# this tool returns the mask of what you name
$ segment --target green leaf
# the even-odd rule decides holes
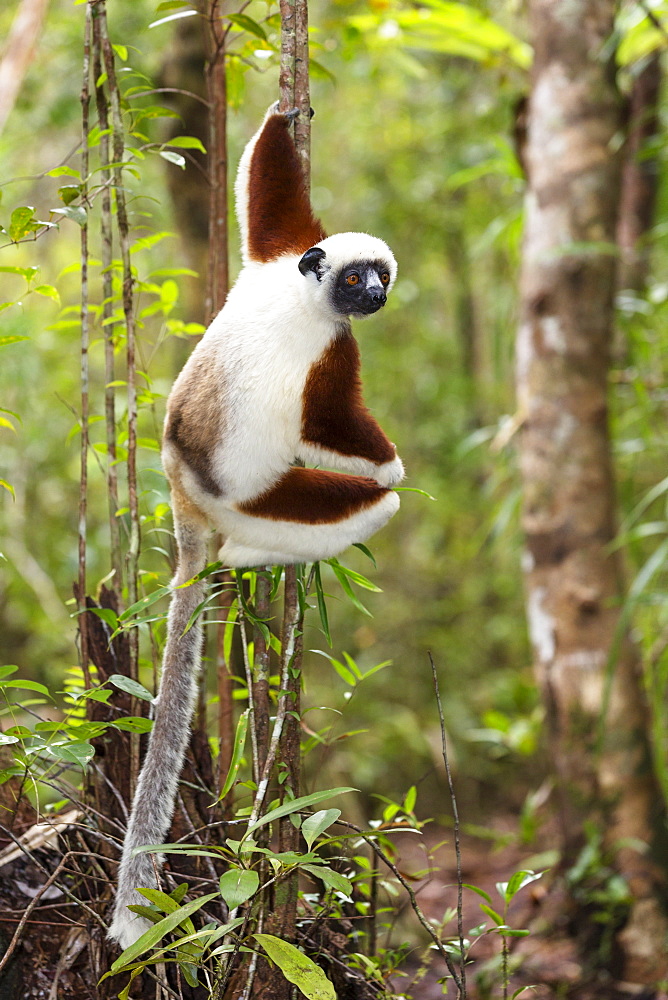
[[[93,758],[95,751],[93,747],[88,743],[71,742],[64,746],[52,745],[48,745],[43,748],[45,752],[57,759],[65,760],[83,767]]]
[[[80,179],[80,172],[67,165],[61,165],[47,172],[47,176],[55,178],[62,176],[71,176]]]
[[[0,667],[0,682],[2,682],[5,678],[18,671],[18,665],[4,665]]]
[[[311,1000],[337,1000],[336,993],[332,984],[320,967],[311,959],[293,945],[273,935],[257,933],[253,936],[264,949],[272,960],[281,970],[286,979],[298,987],[304,996]]]
[[[110,724],[117,729],[123,731],[139,733],[146,733],[152,729],[152,721],[140,716],[130,716],[115,720]]]
[[[223,800],[230,790],[236,779],[244,752],[248,727],[250,709],[246,709],[241,715],[238,721],[231,760],[229,769],[219,796],[218,801]]]
[[[339,561],[335,559],[326,560],[332,568],[344,592],[355,607],[369,617],[373,617],[366,607],[362,604],[354,593],[343,567],[337,562]]]
[[[30,280],[37,272],[39,268],[35,266],[26,267],[10,266],[0,266],[0,273],[6,273],[15,274],[23,276],[26,280]]]
[[[159,909],[166,914],[172,913],[179,909],[179,903],[169,895],[159,890],[147,888],[141,888],[137,890]]]
[[[10,222],[8,233],[11,240],[15,242],[21,239],[30,233],[35,231],[36,225],[36,221],[34,217],[34,208],[30,206],[19,206],[11,213]]]
[[[82,227],[86,225],[87,221],[87,214],[85,209],[80,206],[72,206],[70,205],[62,209],[56,207],[49,210],[54,214],[59,214],[69,219]]]
[[[60,304],[60,296],[57,290],[54,286],[46,284],[42,284],[32,289],[32,291],[45,297],[50,298]]]
[[[314,578],[319,615],[325,637],[331,649],[332,643],[328,619],[328,615],[324,592],[321,579],[320,562],[314,563]]]
[[[335,563],[339,570],[354,583],[372,592],[381,593],[381,589],[361,574],[338,562],[338,560],[329,560],[330,564]]]
[[[264,41],[267,41],[266,33],[262,27],[258,23],[248,16],[244,14],[230,14],[227,19],[241,29],[259,38]]]
[[[65,205],[69,205],[79,197],[81,193],[81,188],[77,185],[64,185],[58,189],[59,196]]]
[[[29,337],[21,335],[5,335],[0,337],[0,347],[23,341],[29,340]]]
[[[507,904],[510,902],[519,890],[542,877],[545,873],[544,871],[537,873],[531,870],[519,870],[513,874],[508,883],[497,883],[497,889]]]
[[[220,893],[230,910],[234,910],[249,899],[256,893],[259,886],[259,876],[256,871],[233,868],[223,874],[219,880]]]
[[[373,564],[376,569],[377,565],[375,558],[370,550],[367,546],[362,543],[353,543],[353,546],[357,548],[367,556]]]
[[[135,697],[151,702],[153,701],[153,695],[141,684],[124,675],[118,674],[112,674],[108,679],[114,686]]]
[[[15,492],[13,487],[6,481],[0,478],[0,486],[9,492],[15,500]]]
[[[490,905],[492,902],[492,898],[487,892],[480,888],[476,886],[471,884],[467,884],[463,883],[462,887],[470,890],[477,894],[486,900]]]
[[[188,149],[196,149],[206,154],[206,149],[200,140],[193,136],[177,136],[169,139],[167,146]]]
[[[112,975],[120,971],[148,950],[152,948],[168,934],[203,906],[218,896],[215,892],[191,901],[165,917],[142,934],[139,939],[126,949],[112,965],[110,970],[102,978]]]
[[[321,834],[339,818],[341,814],[341,810],[337,809],[320,810],[307,817],[302,824],[301,831],[307,844],[309,852],[317,837]]]
[[[349,896],[352,891],[352,882],[345,876],[324,865],[318,865],[304,864],[300,867],[314,875],[330,887]]]
[[[249,827],[244,835],[244,840],[253,832],[260,827],[281,817],[294,813],[332,797],[351,792],[356,790],[355,788],[342,786],[331,789],[313,793],[293,799],[271,810]]]
[[[504,923],[503,917],[492,908],[484,904],[479,904],[482,911],[486,913],[494,922],[498,926],[502,926]]]
[[[29,680],[17,680],[3,681],[3,687],[10,688],[15,688],[36,691],[50,698],[50,693],[47,687],[40,683]]]
[[[115,611],[110,608],[101,608],[88,608],[87,610],[106,623],[112,630],[116,628],[118,624],[118,617]]]
[[[20,742],[17,737],[8,735],[0,732],[0,746],[5,745],[14,744]]]
[[[159,150],[159,155],[169,162],[178,166],[182,169],[186,169],[186,160],[182,155],[168,150]]]

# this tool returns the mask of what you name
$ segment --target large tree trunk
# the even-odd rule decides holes
[[[517,345],[517,386],[519,409],[524,419],[520,449],[526,551],[524,561],[528,616],[537,674],[547,712],[548,741],[558,789],[565,866],[573,862],[583,844],[585,825],[594,822],[611,848],[624,838],[654,844],[660,797],[650,765],[647,718],[638,657],[620,626],[620,602],[623,592],[619,558],[607,548],[615,533],[615,497],[606,401],[616,271],[615,238],[619,192],[619,166],[614,139],[620,127],[620,109],[613,64],[603,56],[613,30],[614,0],[534,0],[530,3],[535,50],[526,153],[528,185],[521,285],[521,314]],[[648,857],[630,845],[617,850],[615,862],[635,897],[619,941],[623,947],[618,975],[636,982],[654,982],[666,968],[662,939],[666,926],[656,900],[657,874]]]

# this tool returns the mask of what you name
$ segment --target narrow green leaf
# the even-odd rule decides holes
[[[337,1000],[336,993],[332,984],[320,967],[311,959],[293,945],[273,935],[256,933],[254,937],[264,949],[272,960],[281,970],[286,979],[298,987],[304,996],[311,1000]]]
[[[238,721],[230,766],[226,777],[217,801],[223,800],[230,790],[236,780],[242,758],[244,753],[249,720],[249,709],[246,709],[241,715]]]
[[[104,975],[114,974],[120,971],[145,952],[152,948],[168,934],[198,910],[216,897],[218,893],[211,893],[185,904],[173,913],[168,915],[142,934],[139,939],[126,949],[122,953],[111,966],[110,972]]]
[[[253,832],[260,827],[281,817],[300,811],[327,799],[357,790],[355,788],[342,786],[332,789],[313,793],[290,800],[270,811],[249,827],[244,835],[244,840]]]
[[[321,880],[328,886],[346,895],[350,895],[352,891],[352,882],[345,876],[324,865],[303,864],[299,867],[309,872]]]
[[[153,695],[141,684],[124,675],[118,674],[112,674],[108,679],[114,686],[135,697],[151,702],[153,701]]]
[[[502,926],[504,922],[503,917],[493,909],[486,905],[481,903],[479,905],[482,911],[486,913],[494,922],[498,926]]]
[[[319,615],[325,637],[331,649],[332,643],[328,619],[328,615],[324,592],[321,579],[320,562],[314,563],[314,580],[316,592]]]
[[[341,566],[336,559],[326,560],[332,568],[344,592],[354,606],[364,614],[369,617],[373,617],[366,607],[361,603],[353,591],[350,583],[346,575],[343,571]]]
[[[0,487],[8,491],[15,500],[15,492],[13,487],[6,481],[0,478]]]
[[[244,14],[230,14],[227,19],[241,29],[246,31],[250,34],[264,41],[267,41],[266,33],[262,27],[258,23],[248,16]]]
[[[144,733],[149,732],[152,728],[152,721],[140,716],[131,716],[114,720],[111,724],[114,728],[123,731],[139,733]]]
[[[375,558],[370,550],[367,546],[362,543],[353,543],[354,547],[358,548],[361,552],[362,551],[370,560],[376,569],[377,565]]]
[[[233,868],[224,873],[219,880],[220,893],[230,910],[234,910],[248,900],[256,893],[259,886],[259,876],[256,871]]]
[[[480,888],[474,885],[462,883],[462,887],[470,890],[477,894],[486,900],[490,905],[492,902],[492,898],[487,892]]]

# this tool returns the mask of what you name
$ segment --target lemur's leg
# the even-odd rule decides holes
[[[297,456],[307,463],[326,465],[349,472],[373,477],[382,486],[393,486],[403,478],[404,470],[395,448],[364,404],[361,385],[359,348],[348,326],[343,324],[339,335],[310,369],[303,392],[301,439]]]
[[[202,629],[199,620],[185,633],[191,616],[204,597],[204,583],[198,582],[185,587],[180,586],[201,572],[206,563],[207,526],[205,520],[187,501],[182,503],[173,495],[175,528],[178,547],[178,567],[172,583],[174,588],[169,609],[167,639],[153,729],[135,793],[132,811],[126,834],[120,866],[110,937],[126,948],[151,926],[150,922],[126,909],[129,904],[146,903],[146,899],[135,891],[137,887],[155,888],[155,869],[150,853],[131,854],[135,847],[163,843],[171,822],[178,782],[189,737],[191,718],[197,692],[197,677],[201,656]]]
[[[260,129],[246,146],[239,165],[235,187],[237,217],[242,236],[242,255],[245,262],[252,261],[267,262],[287,253],[303,253],[327,235],[313,213],[299,158],[288,130],[292,119],[291,113],[278,113],[274,104],[269,110]]]
[[[307,562],[333,557],[355,542],[362,542],[383,526],[399,508],[399,496],[370,479],[305,468],[291,468],[275,486],[254,500],[238,504],[210,501],[208,512],[227,539],[221,551],[221,559],[231,565],[249,565],[247,552],[239,553],[239,547],[262,554],[263,558],[250,565],[274,562]]]

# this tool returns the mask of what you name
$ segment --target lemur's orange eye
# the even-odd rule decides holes
[[[347,283],[352,286],[359,284],[360,279],[359,275],[356,273],[352,273],[346,277]]]
[[[381,281],[383,285],[387,285],[388,284],[390,280],[390,276],[388,272],[383,272],[380,277]]]

